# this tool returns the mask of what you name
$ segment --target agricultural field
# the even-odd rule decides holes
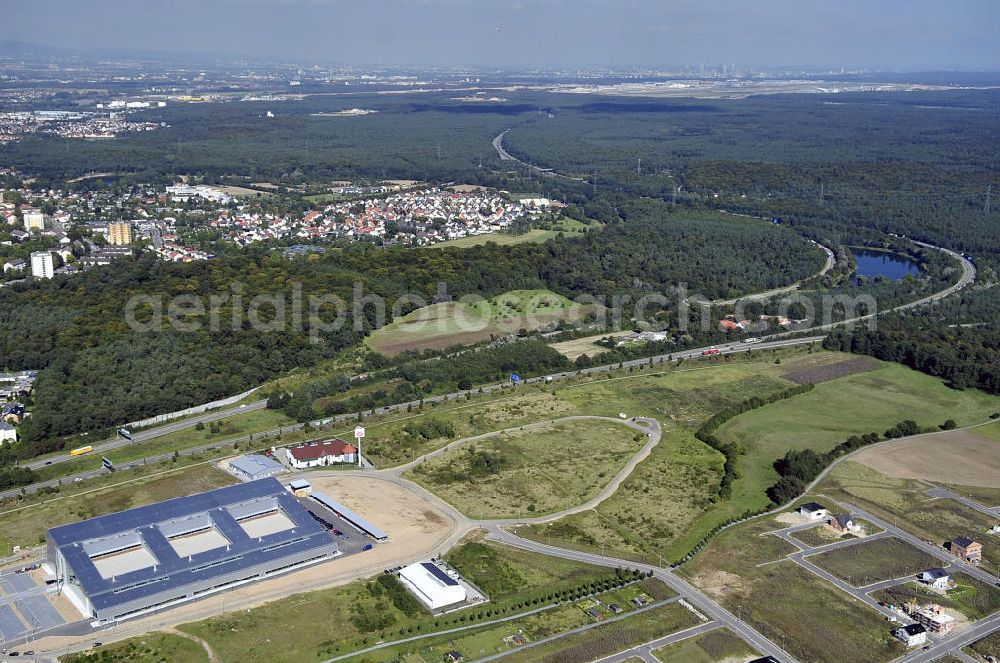
[[[549,344],[551,347],[565,356],[569,359],[574,361],[581,356],[586,354],[590,357],[594,357],[608,350],[609,349],[596,343],[611,334],[606,332],[598,335],[578,338]]]
[[[589,230],[603,227],[603,224],[595,223],[589,225],[575,219],[567,217],[560,217],[547,228],[534,228],[520,234],[502,233],[475,235],[449,240],[432,245],[433,248],[467,248],[492,242],[502,246],[532,242],[539,243],[556,238],[561,235],[569,237],[582,234]]]
[[[975,432],[979,435],[996,441],[1000,441],[1000,421],[995,422],[990,424],[976,429]]]
[[[566,509],[587,501],[607,485],[648,440],[647,436],[620,423],[603,420],[577,420],[524,429],[512,429],[451,448],[441,454],[423,461],[405,475],[425,487],[469,516],[476,518],[498,518],[542,515]]]
[[[78,485],[68,485],[62,488],[58,495],[35,495],[0,506],[0,556],[10,555],[14,544],[26,549],[45,543],[45,531],[49,528],[176,497],[193,494],[236,483],[236,478],[215,468],[211,462],[195,457],[186,457],[175,464],[170,462],[138,468],[125,475],[110,475]]]
[[[554,522],[523,527],[518,530],[519,535],[546,543],[654,563],[675,558],[687,551],[704,533],[703,516],[714,507],[713,494],[722,474],[723,456],[696,439],[688,431],[667,429],[660,443],[645,461],[640,463],[615,494],[593,510],[567,516]]]
[[[1000,398],[972,390],[958,391],[947,388],[942,381],[896,364],[884,364],[875,370],[819,383],[812,392],[771,404],[736,417],[718,430],[716,435],[724,441],[738,443],[748,450],[740,459],[741,480],[735,482],[733,499],[751,508],[761,508],[768,505],[762,491],[779,479],[772,463],[791,449],[812,449],[818,452],[828,451],[848,437],[873,432],[882,433],[905,419],[913,419],[921,427],[932,428],[951,418],[960,426],[983,422],[1000,407]],[[786,371],[791,361],[782,366]]]
[[[874,593],[872,598],[888,604],[902,605],[914,599],[921,603],[936,603],[945,608],[957,611],[974,620],[980,619],[1000,610],[1000,589],[963,573],[957,573],[951,577],[955,585],[952,589],[941,591],[930,588],[918,582],[912,582],[896,586]]]
[[[899,527],[925,540],[941,545],[959,535],[972,536],[983,545],[983,564],[987,570],[996,569],[1000,561],[1000,538],[986,533],[998,520],[954,501],[945,499],[929,500],[924,492],[929,485],[914,479],[897,479],[888,477],[869,467],[848,460],[837,465],[816,490],[839,500],[850,502],[888,521],[895,521]]]
[[[778,642],[796,658],[821,663],[840,663],[843,649],[828,647],[830,641],[838,641],[852,652],[852,661],[867,663],[884,663],[903,653],[903,645],[893,638],[882,616],[873,610],[860,605],[843,592],[793,562],[762,563],[775,561],[796,549],[777,537],[758,535],[785,526],[773,518],[760,518],[728,529],[717,535],[699,555],[680,569],[681,573],[728,609],[742,617],[774,642]]]
[[[741,638],[727,629],[720,628],[698,636],[653,651],[654,657],[662,663],[734,663],[747,661],[760,655]]]
[[[1000,499],[1000,442],[981,435],[979,431],[991,426],[962,430],[954,430],[915,437],[895,443],[887,448],[864,450],[853,459],[893,478],[921,479],[927,481],[958,484],[981,488]]]
[[[815,384],[856,374],[875,370],[884,364],[876,359],[865,356],[843,359],[835,362],[823,361],[824,357],[818,355],[814,361],[802,361],[794,368],[784,372],[783,377],[798,384]]]
[[[101,648],[63,656],[59,660],[64,663],[209,663],[208,654],[200,644],[186,637],[172,633],[151,633],[144,636],[117,643],[112,643]]]
[[[894,537],[856,544],[808,557],[809,561],[853,585],[859,587],[886,580],[915,576],[920,572],[941,565],[939,560]]]
[[[683,629],[697,625],[700,621],[693,613],[681,605],[675,603],[656,608],[615,621],[602,622],[590,629],[511,654],[504,659],[516,663],[572,663],[595,660]]]
[[[523,329],[530,331],[555,325],[561,321],[576,321],[597,310],[593,305],[579,305],[562,296],[547,290],[514,290],[486,300],[482,299],[472,302],[447,302],[425,306],[394,320],[369,336],[365,342],[373,349],[388,356],[393,356],[406,350],[442,349],[457,345],[472,344],[495,337],[518,332]]]
[[[223,661],[299,663],[342,655],[374,645],[378,641],[391,641],[518,615],[540,607],[561,592],[570,593],[598,591],[609,583],[618,582],[614,571],[512,549],[486,542],[470,541],[452,550],[446,559],[471,582],[491,595],[488,605],[439,617],[430,616],[414,601],[399,601],[393,584],[379,576],[339,587],[296,595],[244,611],[229,613],[202,621],[181,625],[178,630],[204,639]],[[576,613],[568,611],[538,620],[538,628],[560,628],[579,619]]]

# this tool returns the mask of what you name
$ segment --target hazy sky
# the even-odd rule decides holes
[[[185,53],[210,52],[325,63],[368,64],[526,66],[643,65],[735,62],[744,65],[863,66],[895,69],[1000,68],[1000,2],[996,0],[543,0],[7,0],[0,15],[0,38],[74,48],[152,49]]]

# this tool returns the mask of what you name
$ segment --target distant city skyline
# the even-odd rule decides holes
[[[188,56],[236,57],[352,65],[508,67],[627,67],[734,63],[742,67],[864,68],[908,71],[938,69],[1000,70],[1000,6],[992,0],[843,0],[820,2],[809,0],[658,0],[173,0],[163,3],[116,0],[36,0],[9,4],[0,23],[0,40],[36,43],[69,50],[151,51]]]

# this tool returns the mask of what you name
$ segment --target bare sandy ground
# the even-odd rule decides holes
[[[1000,487],[1000,442],[977,435],[971,431],[954,431],[948,433],[917,437],[862,451],[852,459],[893,478],[921,479],[936,482],[983,487]]]
[[[358,556],[366,556],[370,559],[384,559],[387,565],[400,559],[405,559],[439,545],[453,532],[456,524],[452,518],[441,511],[424,497],[399,484],[382,479],[360,476],[341,475],[325,477],[308,477],[313,488],[329,495],[368,519],[390,535],[389,542],[375,545],[374,550]]]
[[[604,334],[586,337],[551,344],[551,347],[571,360],[575,360],[581,355],[586,354],[593,356],[602,352],[606,352],[609,349],[596,345],[595,342],[614,333],[606,333]]]
[[[41,654],[59,655],[86,648],[95,640],[110,642],[124,639],[237,610],[243,610],[295,594],[338,586],[377,574],[384,569],[439,555],[458,533],[455,520],[440,510],[426,497],[402,484],[374,477],[338,475],[332,471],[328,476],[308,475],[313,487],[337,499],[380,527],[391,536],[388,542],[374,545],[373,549],[209,597],[149,616],[125,622],[108,631],[97,631],[85,637],[48,637],[35,642],[33,649]]]

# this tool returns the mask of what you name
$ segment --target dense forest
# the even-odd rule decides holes
[[[470,249],[382,249],[359,242],[311,259],[287,260],[258,246],[211,261],[168,265],[149,255],[72,277],[14,285],[0,291],[0,355],[9,369],[44,369],[35,392],[35,413],[23,431],[31,455],[60,446],[59,436],[98,429],[237,393],[297,366],[310,366],[358,342],[379,323],[377,305],[349,306],[342,328],[318,334],[312,343],[310,324],[276,331],[255,329],[243,315],[234,323],[232,305],[219,308],[218,331],[209,330],[210,313],[180,316],[188,323],[201,322],[201,330],[180,331],[166,324],[144,333],[131,332],[124,319],[127,302],[134,296],[155,296],[167,303],[179,295],[236,297],[235,283],[245,303],[260,295],[277,296],[290,303],[299,287],[303,297],[335,295],[350,304],[356,283],[363,294],[385,298],[389,312],[397,298],[409,294],[434,302],[443,282],[450,296],[477,294],[488,297],[513,289],[549,288],[567,296],[638,297],[650,293],[671,293],[677,283],[688,282],[692,291],[718,297],[781,285],[813,274],[822,262],[822,253],[790,231],[768,224],[705,212],[678,211],[661,202],[626,201],[604,231],[537,244],[501,246],[491,243]],[[262,320],[273,323],[273,306],[262,309]],[[137,310],[141,322],[154,310],[145,305]]]
[[[35,136],[0,147],[5,162],[37,177],[33,187],[60,186],[66,178],[97,170],[117,173],[116,180],[90,180],[88,187],[141,181],[165,184],[180,172],[236,184],[269,179],[289,186],[341,179],[390,177],[478,183],[562,199],[606,229],[538,244],[443,250],[379,249],[365,244],[338,248],[319,259],[285,261],[261,248],[227,251],[211,264],[169,265],[147,258],[67,279],[0,290],[0,368],[45,368],[36,393],[36,415],[25,431],[31,453],[59,444],[58,437],[233,394],[295,366],[308,366],[358,342],[376,324],[371,309],[362,311],[363,324],[325,333],[317,345],[305,333],[267,334],[241,326],[224,331],[129,333],[121,314],[130,295],[226,294],[235,280],[244,284],[246,296],[289,293],[297,282],[309,293],[348,296],[355,281],[367,292],[391,298],[410,292],[432,301],[444,281],[451,296],[473,293],[489,296],[514,288],[549,288],[561,294],[640,297],[650,293],[672,294],[679,283],[709,298],[732,298],[788,283],[816,272],[824,255],[799,237],[803,235],[843,252],[849,244],[903,249],[891,232],[973,254],[982,282],[992,282],[1000,265],[1000,210],[985,211],[985,191],[995,176],[1000,93],[990,89],[956,92],[784,95],[728,100],[630,99],[531,92],[511,93],[509,103],[461,104],[443,94],[312,97],[279,105],[274,119],[264,116],[275,104],[252,102],[168,106],[148,113],[169,127],[111,141],[85,142]],[[961,386],[997,387],[996,289],[976,294],[984,320],[962,307],[939,305],[931,317],[919,312],[885,318],[875,332],[836,335],[830,344],[907,363]],[[957,276],[937,255],[923,254],[921,279],[864,284],[883,307],[925,293]],[[545,177],[497,157],[489,141],[507,128],[506,148],[521,158],[580,178]],[[848,283],[830,278],[811,284],[808,297],[855,290]],[[317,115],[350,107],[374,108],[380,112],[350,119]],[[713,207],[763,218],[713,214]],[[984,322],[986,327],[956,328],[951,324]]]
[[[989,393],[1000,394],[1000,298],[997,287],[980,286],[962,292],[923,310],[894,313],[880,319],[877,331],[860,330],[835,332],[823,343],[828,348],[869,355],[886,360],[901,363],[915,369],[945,379],[950,386],[958,389],[979,388]]]

